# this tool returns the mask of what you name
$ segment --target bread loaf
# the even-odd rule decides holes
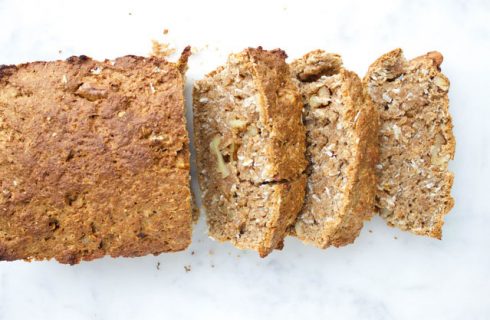
[[[84,56],[72,57],[64,61],[26,63],[19,66],[0,66],[0,260],[38,260],[54,258],[60,262],[74,264],[82,260],[91,260],[106,255],[132,257],[186,249],[191,240],[192,221],[189,182],[189,144],[184,115],[183,74],[189,52],[187,48],[177,65],[158,58],[147,58],[131,56],[100,62]]]

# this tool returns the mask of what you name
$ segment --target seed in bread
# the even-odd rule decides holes
[[[132,257],[186,249],[191,240],[192,220],[189,181],[189,144],[184,115],[183,75],[189,50],[185,50],[179,64],[170,63],[162,59],[127,56],[111,61],[99,62],[84,56],[70,58],[65,61],[39,62],[0,67],[0,260],[40,260],[54,258],[60,262],[74,264],[82,260],[91,260],[106,255]]]
[[[239,248],[257,250],[262,257],[281,246],[287,227],[293,223],[303,202],[306,179],[303,173],[306,167],[305,150],[305,130],[301,120],[301,99],[298,90],[291,80],[288,66],[285,62],[286,54],[281,50],[266,51],[261,48],[249,48],[240,53],[230,55],[226,64],[195,83],[193,96],[194,104],[194,125],[200,186],[207,215],[210,236],[221,241],[229,241]]]
[[[450,194],[454,176],[448,170],[448,163],[454,157],[455,141],[452,131],[452,123],[448,108],[448,98],[449,82],[446,76],[441,73],[440,68],[443,58],[439,52],[431,52],[409,61],[406,60],[401,49],[396,49],[382,56],[371,65],[364,80],[367,89],[375,104],[380,116],[379,142],[380,146],[380,161],[377,167],[378,182],[377,193],[377,208],[380,214],[390,225],[422,235],[441,238],[444,217],[453,206],[454,201]]]
[[[307,157],[309,164],[307,171],[308,180],[304,206],[297,218],[292,234],[305,242],[323,248],[333,245],[337,247],[352,243],[359,233],[364,221],[372,216],[374,209],[375,175],[374,166],[378,159],[377,133],[378,127],[378,120],[373,104],[365,93],[360,79],[356,74],[343,68],[340,56],[319,50],[315,50],[292,62],[291,67],[294,81],[299,85],[303,99],[303,117],[307,132]]]

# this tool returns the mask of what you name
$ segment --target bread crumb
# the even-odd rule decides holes
[[[158,260],[156,267],[157,270],[160,270],[160,263]]]
[[[373,232],[370,228],[368,231],[369,233],[373,233]]]
[[[204,44],[204,45],[199,47],[195,46],[192,46],[191,50],[192,54],[196,54],[204,50],[208,50],[209,48],[209,44]]]
[[[191,251],[191,255],[195,255],[195,251]]]
[[[397,236],[394,236],[394,239],[397,240],[398,239]]]
[[[166,27],[163,31],[163,34],[166,35],[167,35],[169,31]]]
[[[156,40],[152,40],[152,51],[149,56],[152,56],[160,58],[165,58],[175,53],[176,49],[175,48],[171,48],[169,44],[167,43],[160,42]]]
[[[184,266],[185,272],[187,273],[191,271],[191,265],[186,265],[188,266]]]

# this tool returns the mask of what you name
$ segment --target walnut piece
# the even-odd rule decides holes
[[[442,90],[444,91],[448,91],[449,89],[449,83],[448,79],[441,75],[438,75],[433,78],[433,81],[436,85],[438,87]]]
[[[216,156],[217,162],[217,171],[221,173],[223,178],[224,178],[228,177],[230,173],[225,163],[222,155],[219,149],[219,146],[221,142],[221,137],[219,136],[215,136],[210,143],[210,149],[212,153]]]
[[[247,121],[238,119],[232,119],[234,120],[230,120],[229,123],[232,128],[236,128],[241,129],[245,128],[247,124]]]
[[[105,89],[98,88],[94,85],[89,83],[84,83],[77,89],[76,94],[90,101],[93,101],[107,97],[108,93]]]
[[[327,87],[323,86],[318,90],[317,95],[312,95],[309,100],[309,105],[313,108],[317,108],[323,106],[325,106],[329,104],[331,100],[330,93]]]

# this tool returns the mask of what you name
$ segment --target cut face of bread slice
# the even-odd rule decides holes
[[[227,64],[210,73],[203,79],[195,83],[193,96],[194,104],[194,123],[200,186],[202,191],[203,204],[206,209],[210,236],[221,241],[230,241],[239,248],[257,250],[262,257],[281,245],[287,227],[292,224],[302,204],[306,180],[303,173],[306,167],[305,150],[305,130],[301,120],[301,98],[297,89],[290,79],[289,69],[285,61],[285,53],[280,50],[269,51],[249,48],[240,53],[230,55]]]
[[[373,105],[363,90],[362,84],[357,75],[343,68],[340,56],[316,50],[293,62],[291,66],[293,77],[300,87],[304,105],[303,117],[307,132],[307,157],[309,164],[307,171],[307,188],[304,206],[297,218],[292,234],[305,242],[323,248],[333,245],[340,246],[351,243],[358,235],[365,219],[371,218],[374,208],[375,173],[374,166],[378,159],[377,140],[378,121]]]
[[[74,264],[82,260],[91,260],[106,255],[131,257],[185,249],[190,244],[192,223],[189,181],[189,145],[184,116],[183,75],[189,51],[186,51],[178,65],[161,59],[126,56],[115,60],[99,62],[84,56],[72,57],[65,61],[37,62],[0,68],[0,260],[33,259],[37,260],[54,258],[60,262]]]
[[[391,225],[418,234],[441,238],[442,232],[443,218],[453,206],[453,199],[450,194],[454,176],[448,171],[448,163],[454,157],[455,141],[452,131],[452,123],[448,108],[448,97],[449,81],[439,70],[443,58],[440,53],[434,51],[410,61],[405,60],[401,49],[397,49],[384,55],[372,64],[364,80],[368,91],[376,106],[380,116],[379,142],[380,146],[380,161],[377,167],[377,174],[379,178],[377,190],[377,207],[381,216]]]

